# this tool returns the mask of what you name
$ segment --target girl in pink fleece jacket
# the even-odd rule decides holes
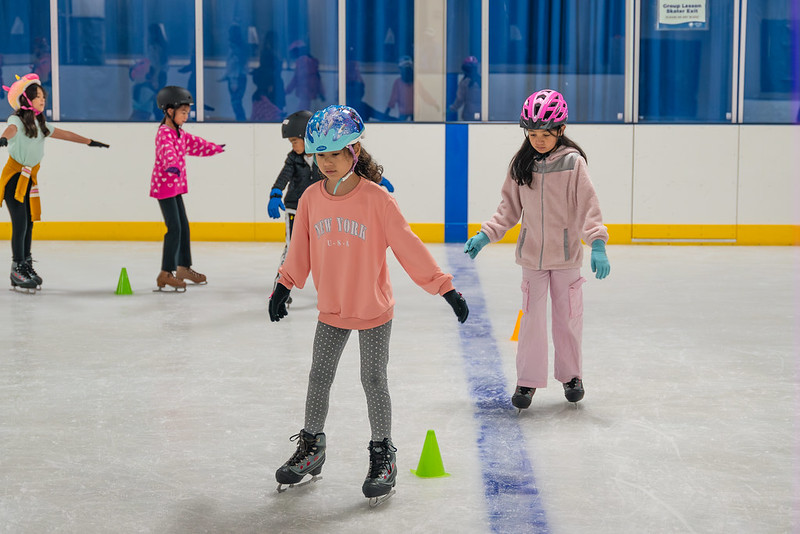
[[[352,330],[359,330],[362,384],[365,391],[371,430],[369,471],[361,489],[373,506],[392,495],[396,477],[395,450],[391,440],[391,404],[387,380],[390,335],[394,303],[385,252],[389,247],[414,282],[429,293],[442,295],[452,307],[459,321],[463,323],[469,314],[466,302],[453,287],[451,275],[443,273],[428,250],[411,230],[393,197],[380,186],[382,168],[375,163],[359,142],[364,130],[363,120],[354,109],[346,106],[330,106],[312,116],[307,125],[305,139],[306,153],[315,155],[315,161],[324,177],[307,188],[299,201],[288,255],[279,270],[279,279],[269,303],[270,320],[278,321],[288,314],[285,305],[292,287],[303,288],[310,271],[317,291],[319,316],[313,346],[313,356],[308,385],[304,428],[290,439],[297,440],[297,452],[275,473],[279,491],[298,483],[307,475],[318,476],[325,460],[325,435],[323,431],[328,410],[329,394],[339,360]]]
[[[598,199],[587,172],[586,157],[580,147],[564,135],[568,113],[566,102],[561,94],[552,90],[543,90],[531,95],[523,105],[519,125],[526,130],[526,139],[510,164],[509,171],[501,190],[501,203],[492,218],[482,224],[480,232],[466,242],[464,250],[473,259],[486,244],[500,240],[521,219],[521,227],[516,250],[516,262],[522,266],[523,317],[520,325],[517,355],[517,386],[511,403],[520,410],[529,407],[536,388],[546,387],[548,370],[547,293],[549,285],[552,310],[552,330],[555,349],[554,376],[563,386],[567,401],[578,402],[584,397],[582,378],[582,285],[586,280],[579,274],[583,256],[582,239],[592,247],[591,268],[599,280],[605,278],[611,271],[605,248],[609,233],[603,224]]]
[[[190,247],[190,230],[182,196],[188,191],[185,156],[210,156],[224,151],[224,145],[217,145],[182,130],[182,125],[188,120],[190,107],[193,103],[192,95],[187,89],[175,86],[166,86],[160,90],[157,96],[157,104],[165,113],[155,140],[155,163],[151,177],[150,196],[158,200],[167,228],[164,240],[161,271],[157,277],[157,284],[159,291],[168,285],[176,290],[185,290],[187,279],[196,284],[206,284],[206,276],[193,270]]]

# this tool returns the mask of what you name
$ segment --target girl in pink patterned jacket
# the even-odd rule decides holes
[[[591,268],[599,280],[605,278],[611,271],[605,248],[609,233],[603,223],[598,199],[587,171],[586,156],[579,146],[564,135],[568,113],[566,102],[561,94],[552,90],[543,90],[531,95],[523,106],[519,125],[526,130],[526,139],[510,164],[508,174],[501,190],[502,201],[492,218],[482,224],[480,232],[467,241],[464,250],[473,259],[486,244],[497,241],[521,219],[521,229],[515,253],[517,263],[523,267],[523,316],[520,324],[517,354],[517,386],[511,403],[520,410],[529,407],[536,388],[546,387],[548,370],[547,301],[548,285],[551,297],[553,342],[555,348],[554,377],[563,384],[566,400],[578,403],[584,396],[582,377],[582,285],[586,280],[579,274],[583,256],[582,239],[592,247]]]
[[[176,290],[185,290],[187,279],[196,284],[206,284],[206,276],[193,270],[190,249],[190,232],[182,195],[188,192],[185,163],[185,155],[200,156],[209,156],[223,152],[224,145],[218,145],[183,131],[181,127],[188,120],[190,107],[193,103],[192,95],[186,89],[175,86],[167,86],[160,90],[157,96],[157,104],[165,113],[156,137],[156,157],[151,179],[150,196],[158,200],[167,228],[164,240],[161,271],[156,279],[159,291],[168,285]]]

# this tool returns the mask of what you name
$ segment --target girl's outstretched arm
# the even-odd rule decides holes
[[[60,128],[53,128],[53,133],[49,135],[54,139],[62,139],[65,141],[71,141],[74,143],[78,143],[85,145],[108,148],[108,145],[99,141],[95,141],[86,137],[77,134],[68,130],[63,130]]]
[[[91,140],[73,132],[66,130],[58,128],[54,128],[51,138],[65,140],[88,145],[91,141]]]
[[[7,140],[12,138],[16,135],[17,131],[17,127],[15,125],[11,124],[7,126],[7,127],[0,136],[0,138]],[[7,144],[7,143],[3,145],[1,146],[6,146]]]
[[[50,135],[54,139],[58,139],[70,141],[95,147],[104,147],[108,149],[109,145],[92,140],[70,131],[58,128],[54,128],[54,132]]]

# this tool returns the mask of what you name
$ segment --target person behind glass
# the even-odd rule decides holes
[[[154,88],[163,88],[167,83],[169,64],[169,59],[167,51],[168,42],[164,28],[161,23],[149,23],[147,30],[147,41],[146,56],[150,64],[150,69],[148,76]],[[160,110],[158,106],[157,100],[153,100],[153,112],[156,117],[160,114]]]
[[[291,43],[289,47],[290,57],[295,60],[295,68],[294,75],[287,86],[285,91],[286,95],[294,92],[299,100],[297,107],[301,109],[312,109],[311,102],[316,99],[325,100],[325,94],[319,70],[319,61],[311,55],[307,44],[300,39]]]
[[[521,227],[516,250],[516,263],[522,267],[523,314],[520,325],[516,360],[517,384],[511,403],[520,410],[529,408],[535,389],[546,387],[548,371],[547,298],[548,285],[550,290],[553,342],[555,349],[554,376],[563,386],[567,401],[578,402],[585,396],[582,378],[582,342],[583,308],[582,286],[586,280],[579,274],[584,252],[581,239],[592,246],[590,266],[598,279],[604,279],[611,271],[605,248],[609,233],[603,223],[598,199],[588,173],[585,152],[564,134],[568,115],[567,103],[561,93],[546,88],[533,94],[524,102],[519,125],[525,129],[526,139],[512,160],[501,190],[501,202],[492,218],[482,224],[480,231],[466,242],[464,250],[473,260],[486,244],[497,241],[521,220]]]
[[[279,270],[280,277],[269,303],[270,321],[279,321],[287,315],[286,304],[292,288],[303,288],[311,271],[317,294],[319,315],[313,345],[312,361],[307,390],[304,426],[292,439],[298,441],[296,453],[275,473],[279,492],[285,484],[296,484],[309,474],[314,477],[320,473],[325,459],[326,438],[323,432],[328,411],[330,390],[341,354],[352,331],[359,331],[361,379],[366,395],[371,432],[369,471],[361,489],[367,498],[376,499],[390,495],[395,484],[395,452],[391,432],[391,406],[387,378],[389,343],[394,307],[385,249],[390,247],[402,266],[414,282],[429,293],[442,295],[463,324],[469,312],[465,299],[453,288],[452,276],[442,271],[426,247],[411,230],[393,197],[379,186],[382,170],[362,146],[364,123],[356,111],[348,106],[333,105],[315,113],[308,122],[305,138],[305,153],[313,154],[324,179],[307,188],[298,204],[291,244],[286,260]]]
[[[284,262],[289,248],[295,216],[299,198],[310,185],[323,178],[313,160],[313,156],[305,154],[305,143],[304,139],[307,124],[313,113],[307,110],[301,110],[290,115],[283,121],[281,129],[283,138],[289,140],[292,149],[287,155],[283,168],[279,174],[271,190],[267,209],[269,217],[273,219],[280,219],[280,210],[285,211],[285,246],[280,261],[281,266]],[[276,284],[280,274],[275,279]],[[283,193],[286,188],[285,199]],[[273,283],[273,292],[275,288]]]
[[[251,72],[253,82],[256,88],[252,96],[252,106],[251,121],[274,122],[283,119],[284,115],[283,109],[285,105],[285,92],[282,78],[283,62],[275,49],[276,34],[272,30],[265,33],[263,45],[260,53],[259,66]]]
[[[413,62],[410,56],[404,56],[399,59],[398,66],[400,70],[400,75],[393,83],[391,95],[384,114],[389,115],[395,106],[398,108],[398,120],[405,121],[412,120],[414,109]]]
[[[40,82],[46,94],[52,93],[52,69],[51,50],[47,37],[36,37],[34,41],[32,54],[33,58],[32,73],[39,75]]]
[[[456,112],[461,108],[461,121],[479,121],[481,118],[481,80],[478,62],[476,56],[469,56],[462,62],[462,70],[464,75],[458,84],[456,99],[449,107],[450,111]]]
[[[176,86],[166,86],[157,93],[157,102],[164,115],[155,138],[155,162],[151,177],[150,196],[158,200],[167,229],[164,239],[161,270],[155,280],[160,291],[168,285],[176,290],[186,290],[186,279],[196,284],[203,284],[207,282],[206,276],[193,270],[190,246],[190,230],[183,197],[188,191],[185,159],[185,155],[205,157],[223,152],[225,147],[190,134],[181,128],[188,119],[193,99],[191,93],[184,88]]]
[[[142,58],[134,63],[129,70],[129,77],[133,83],[132,90],[132,111],[129,120],[134,121],[149,121],[152,117],[152,103],[157,91],[153,86],[153,82],[148,75],[150,68],[149,60]]]
[[[227,57],[225,75],[220,81],[227,81],[228,89],[229,94],[236,121],[246,121],[246,116],[242,102],[245,93],[247,82],[246,72],[248,56],[248,49],[241,28],[238,24],[233,24],[228,31],[229,51]]]
[[[364,122],[368,122],[373,119],[380,121],[394,121],[394,118],[377,110],[364,100],[366,89],[366,85],[360,70],[360,62],[354,59],[349,59],[346,63],[346,81],[345,88],[346,100],[345,104],[351,108],[355,109]]]
[[[109,147],[109,145],[83,137],[70,131],[58,128],[48,129],[44,112],[47,95],[40,82],[38,75],[32,73],[18,78],[10,87],[2,86],[7,92],[8,102],[15,111],[8,119],[7,126],[0,137],[0,147],[8,147],[9,157],[0,177],[0,188],[4,192],[0,204],[5,200],[12,226],[11,246],[12,250],[11,286],[26,289],[41,287],[42,279],[34,269],[31,253],[33,222],[40,220],[41,209],[37,184],[37,177],[44,154],[44,142],[47,137],[75,142],[93,147]]]

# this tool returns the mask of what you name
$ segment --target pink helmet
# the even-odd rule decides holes
[[[566,101],[563,96],[559,92],[545,88],[529,96],[523,105],[520,117],[520,127],[531,130],[542,129],[550,129],[558,127],[566,123],[568,116],[568,110]]]

